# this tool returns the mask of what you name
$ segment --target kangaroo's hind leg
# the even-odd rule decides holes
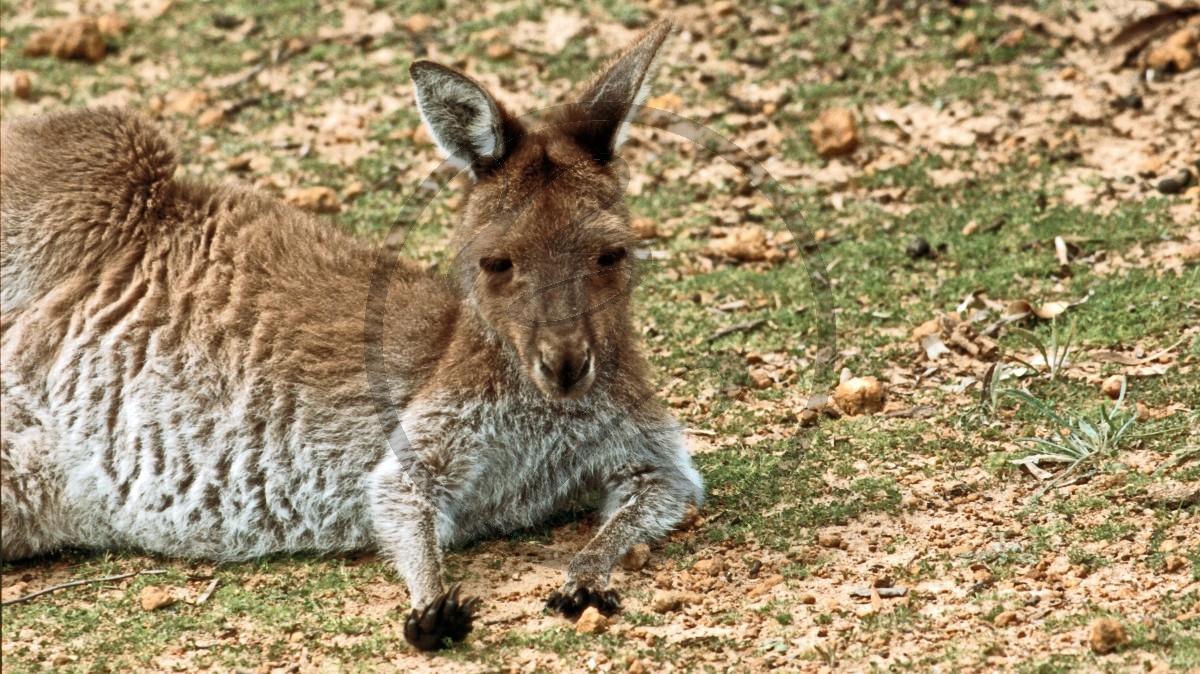
[[[4,395],[0,415],[0,524],[0,560],[13,560],[49,552],[69,543],[69,525],[63,500],[64,483],[60,468],[56,463],[52,432],[41,424],[36,415],[15,396]]]

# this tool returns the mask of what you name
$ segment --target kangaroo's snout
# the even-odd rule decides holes
[[[536,360],[536,384],[548,397],[555,398],[577,399],[587,393],[595,377],[594,357],[590,348],[586,344],[582,345],[576,343],[560,343],[543,342],[538,346]]]

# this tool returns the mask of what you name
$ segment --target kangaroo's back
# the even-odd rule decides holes
[[[113,109],[81,109],[16,120],[4,125],[0,158],[0,213],[2,217],[3,316],[6,370],[32,372],[59,358],[70,334],[91,340],[116,340],[140,352],[149,340],[172,360],[192,349],[207,352],[219,368],[260,370],[282,380],[343,379],[362,370],[364,313],[378,252],[343,231],[266,194],[235,186],[216,186],[174,178],[177,162],[175,149],[152,122],[132,112]],[[443,332],[454,317],[458,303],[445,281],[426,274],[415,265],[398,263],[387,302],[401,315],[411,315],[410,302],[426,308],[411,320],[388,323],[390,343],[404,345],[391,359],[397,377],[414,383],[425,376],[441,347],[422,348],[421,335]],[[278,334],[271,348],[254,346],[267,333]]]
[[[40,295],[53,280],[98,269],[108,251],[142,237],[160,222],[159,212],[170,196],[177,158],[172,147],[152,125],[136,115],[109,108],[63,112],[6,122],[0,132],[0,262],[3,270],[2,309],[7,314]]]

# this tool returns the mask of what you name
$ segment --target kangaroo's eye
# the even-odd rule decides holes
[[[510,270],[513,265],[511,259],[507,258],[492,258],[486,257],[480,259],[480,267],[489,273],[494,274],[500,274]]]
[[[627,253],[625,249],[618,249],[601,254],[597,259],[597,263],[601,266],[613,266],[625,258]]]

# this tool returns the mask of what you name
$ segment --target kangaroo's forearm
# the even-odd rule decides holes
[[[570,575],[592,574],[598,578],[606,577],[622,555],[632,547],[639,543],[661,539],[681,521],[687,508],[694,500],[690,484],[680,478],[639,478],[629,482],[615,498],[620,504],[592,539],[571,563],[568,571]]]

